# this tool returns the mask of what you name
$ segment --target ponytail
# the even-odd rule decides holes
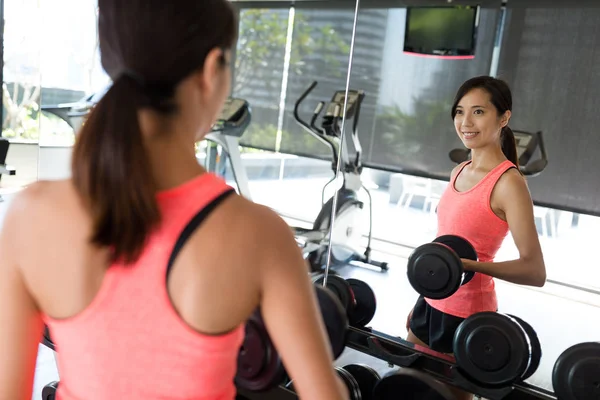
[[[513,131],[508,126],[502,127],[501,136],[501,147],[504,154],[506,158],[510,161],[519,169],[518,155],[517,152],[516,143]]]
[[[73,180],[76,189],[83,199],[86,206],[90,211],[92,219],[91,243],[100,247],[110,247],[112,262],[121,261],[128,263],[134,262],[139,256],[152,229],[160,223],[160,215],[155,196],[156,188],[138,119],[137,109],[143,105],[144,97],[137,82],[131,76],[123,75],[115,80],[112,86],[91,112],[78,135],[72,159]]]

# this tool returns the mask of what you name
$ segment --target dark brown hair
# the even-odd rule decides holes
[[[216,48],[228,49],[232,47],[236,39],[238,21],[228,0],[99,0],[98,31],[102,66],[113,81],[112,86],[92,110],[77,137],[72,160],[73,182],[91,213],[93,224],[91,239],[92,244],[111,248],[113,261],[133,262],[138,258],[150,233],[160,222],[160,214],[155,198],[156,188],[149,159],[147,155],[138,119],[138,109],[148,108],[164,115],[172,115],[178,112],[174,97],[178,84],[193,72],[202,68],[209,52]]]
[[[508,85],[505,81],[489,76],[478,76],[470,79],[464,82],[458,90],[453,103],[451,115],[454,120],[459,101],[468,93],[472,90],[478,88],[485,90],[490,95],[491,101],[500,116],[508,110],[512,111],[512,96],[511,91]],[[501,138],[501,148],[506,158],[510,161],[518,168],[519,166],[515,139],[513,131],[508,126],[502,127]]]

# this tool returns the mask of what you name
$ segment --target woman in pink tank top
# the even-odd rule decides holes
[[[453,353],[452,344],[454,334],[462,320],[475,313],[485,311],[497,311],[498,307],[493,277],[521,285],[544,286],[546,277],[545,266],[534,220],[533,205],[526,182],[518,168],[518,159],[515,140],[512,130],[508,126],[512,109],[512,97],[509,87],[504,81],[488,76],[481,76],[467,80],[458,90],[451,110],[456,132],[463,143],[471,152],[471,160],[458,165],[452,172],[450,181],[438,205],[438,231],[436,236],[453,235],[464,237],[473,245],[478,255],[478,261],[463,260],[465,270],[475,272],[474,278],[449,298],[438,300],[419,297],[407,320],[408,340],[443,353]],[[502,262],[494,262],[495,255],[509,231],[519,252],[519,259]],[[471,399],[472,395],[453,389],[458,399]]]
[[[267,330],[301,399],[343,399],[349,396],[333,368],[333,357],[306,264],[288,225],[271,210],[236,195],[219,177],[205,172],[196,159],[195,144],[209,131],[231,90],[230,62],[238,25],[232,5],[226,0],[99,0],[98,32],[102,65],[114,83],[92,110],[78,135],[72,158],[72,180],[38,182],[21,192],[8,210],[0,236],[0,399],[31,400],[37,352],[45,322],[56,346],[60,383],[56,400],[156,399],[233,400],[237,394],[234,379],[246,321],[259,307]]]

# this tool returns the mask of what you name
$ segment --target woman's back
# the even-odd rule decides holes
[[[212,174],[204,174],[176,188],[157,195],[164,222],[151,237],[140,258],[134,265],[106,267],[106,255],[96,252],[86,240],[89,217],[78,206],[77,198],[69,182],[38,184],[27,201],[31,214],[23,226],[23,234],[35,235],[27,245],[36,247],[22,263],[25,277],[39,301],[57,348],[62,398],[194,398],[232,398],[237,355],[243,336],[243,322],[259,303],[259,289],[254,272],[260,253],[255,250],[259,245],[251,215],[243,213],[254,206],[235,195],[220,197],[231,189]],[[223,199],[206,217],[177,257],[170,273],[167,289],[167,265],[178,237],[188,222],[215,199]],[[43,198],[44,207],[35,203]]]

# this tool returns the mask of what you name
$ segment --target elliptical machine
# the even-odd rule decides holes
[[[321,128],[316,126],[316,122],[326,104],[321,100],[317,105],[309,124],[299,116],[300,105],[318,84],[315,80],[299,98],[295,104],[294,113],[295,120],[310,134],[332,149],[333,158],[331,166],[335,176],[322,189],[322,207],[311,229],[294,228],[298,243],[304,240],[303,254],[310,263],[313,272],[320,272],[327,261],[327,249],[331,243],[331,266],[351,265],[355,261],[377,267],[383,271],[388,271],[388,263],[371,260],[372,218],[372,199],[369,190],[362,184],[361,175],[363,167],[361,162],[362,148],[359,141],[357,129],[361,104],[365,96],[364,91],[348,90],[347,102],[345,91],[336,91],[327,106],[321,122]],[[362,237],[362,233],[359,227],[365,204],[358,198],[358,193],[362,187],[369,197],[368,213],[369,226],[367,246],[363,254],[356,250]],[[335,180],[338,161],[338,151],[341,146],[341,171],[343,175],[343,183],[337,194],[333,229],[331,219],[334,202],[333,196],[324,202],[325,190]],[[343,106],[346,101],[345,121],[352,121],[352,132],[350,136],[355,150],[351,155],[346,140],[342,140],[342,134],[346,134],[342,127],[344,120]]]

